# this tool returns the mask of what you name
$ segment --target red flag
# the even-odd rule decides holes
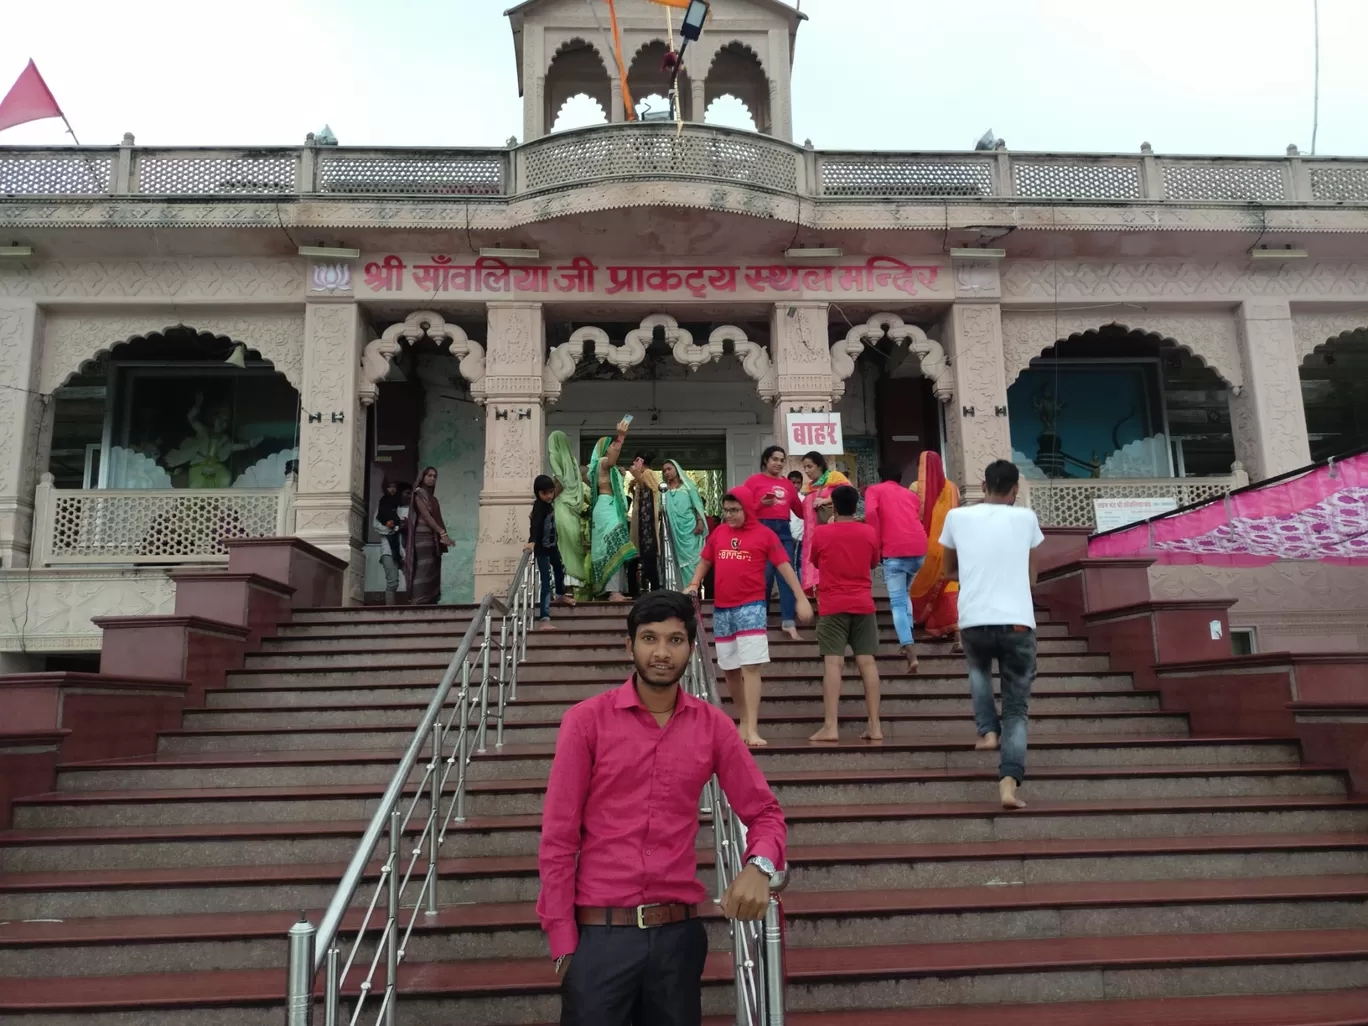
[[[32,59],[0,103],[0,131],[31,121],[63,116],[62,112]]]

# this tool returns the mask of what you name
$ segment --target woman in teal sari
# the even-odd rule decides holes
[[[706,513],[702,499],[696,486],[675,460],[666,460],[661,470],[666,486],[662,496],[663,511],[669,522],[670,534],[678,566],[680,587],[690,581],[697,566],[706,535]]]
[[[623,476],[617,465],[628,424],[622,422],[614,438],[603,437],[595,445],[588,469],[596,486],[592,517],[591,546],[591,570],[593,591],[596,596],[609,593],[610,601],[626,602],[624,564],[638,555],[631,538]]]
[[[567,576],[586,586],[590,581],[582,518],[588,500],[588,490],[576,457],[564,432],[558,430],[551,433],[548,440],[548,454],[553,478],[561,487],[553,502],[557,531],[558,547]]]

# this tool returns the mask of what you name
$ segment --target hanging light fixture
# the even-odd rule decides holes
[[[228,357],[224,360],[224,364],[233,366],[238,369],[245,369],[247,346],[243,343],[239,342],[234,344],[233,348]]]
[[[710,5],[708,0],[691,0],[684,14],[681,29],[681,34],[685,40],[695,41],[700,38],[704,24],[710,13]]]

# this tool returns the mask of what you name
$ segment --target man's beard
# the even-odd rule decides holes
[[[652,678],[648,673],[648,668],[643,668],[641,664],[635,664],[636,676],[637,680],[643,684],[656,690],[665,690],[679,682],[687,671],[688,665],[687,660],[680,668],[677,674],[664,681]],[[661,672],[668,674],[669,670],[662,670]]]

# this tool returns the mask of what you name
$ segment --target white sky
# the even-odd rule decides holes
[[[810,20],[799,31],[794,84],[795,138],[829,149],[967,149],[989,127],[1017,150],[1135,152],[1147,140],[1161,153],[1281,154],[1290,141],[1310,152],[1313,72],[1312,0],[802,0]],[[144,145],[294,145],[328,122],[345,145],[499,145],[522,130],[510,30],[501,14],[514,0],[245,0],[209,4],[170,0],[53,0],[39,4],[0,0],[0,90],[5,90],[32,55],[84,143],[113,145],[128,130]],[[1368,0],[1321,0],[1320,154],[1368,154],[1368,78],[1361,53],[1368,38]],[[0,145],[59,144],[65,139],[60,120],[23,125],[0,134]]]

